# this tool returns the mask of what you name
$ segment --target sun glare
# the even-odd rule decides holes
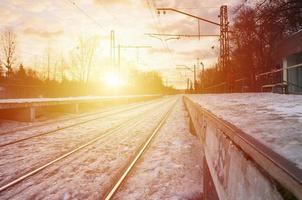
[[[122,82],[120,78],[117,74],[112,74],[114,73],[106,75],[105,80],[105,84],[110,87],[120,87],[122,84]]]

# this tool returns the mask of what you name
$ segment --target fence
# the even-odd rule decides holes
[[[201,92],[205,93],[222,93],[226,91],[227,91],[227,83],[225,82],[221,82],[223,83],[219,83],[219,84],[207,87],[204,88],[204,91]]]
[[[234,81],[233,85],[230,85],[226,82],[222,82],[218,84],[207,87],[203,89],[202,93],[213,93],[236,92],[266,92],[289,93],[302,93],[302,63],[290,66],[284,69],[276,69],[271,71],[258,74],[255,77],[255,82],[253,86],[251,82],[248,78],[241,78]]]
[[[47,92],[49,89],[49,88],[45,86],[31,85],[12,84],[1,83],[0,86],[0,98],[30,98],[42,96],[47,96]]]

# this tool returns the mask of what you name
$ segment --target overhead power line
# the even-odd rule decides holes
[[[158,36],[169,37],[173,36],[178,37],[218,37],[221,35],[215,34],[206,34],[200,35],[184,34],[167,34],[151,33],[145,33],[145,35],[154,36]]]
[[[161,25],[159,19],[155,16],[154,15],[153,9],[155,11],[157,10],[155,9],[151,8],[155,6],[151,6],[154,4],[151,5],[149,1],[150,0],[146,0],[147,5],[149,9],[151,16],[153,20],[153,22],[156,28],[158,33],[161,34]],[[171,50],[168,45],[166,41],[161,40],[163,47],[169,52],[170,58],[172,62],[175,66],[174,60],[175,60]],[[152,2],[153,4],[153,1]]]
[[[83,9],[79,6],[73,1],[71,0],[66,0],[69,2],[76,8],[84,15],[97,25],[99,28],[105,31],[108,31],[104,29],[103,25],[102,25],[96,20],[91,16]]]

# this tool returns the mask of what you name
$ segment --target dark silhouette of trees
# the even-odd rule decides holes
[[[16,74],[16,78],[19,80],[25,80],[27,75],[25,70],[23,64],[21,64],[20,63],[19,68]]]
[[[0,79],[2,79],[4,77],[5,73],[5,71],[1,62],[0,63]]]
[[[145,72],[141,72],[136,70],[132,70],[130,74],[131,74],[130,78],[128,79],[132,82],[130,82],[130,86],[128,86],[128,90],[131,90],[136,93],[145,93],[145,91],[148,91],[150,93],[160,93],[164,92],[165,87],[164,87],[161,76],[156,72],[154,71]]]
[[[10,77],[5,77],[5,79],[0,79],[0,86],[3,86],[7,88],[7,93],[5,98],[22,98],[45,97],[61,97],[74,96],[97,95],[116,95],[139,94],[172,94],[176,92],[176,90],[172,88],[167,88],[163,85],[162,80],[160,76],[157,72],[144,72],[133,70],[130,78],[131,82],[122,86],[119,89],[118,93],[113,93],[113,88],[107,88],[104,84],[100,84],[100,82],[91,82],[85,83],[81,80],[70,80],[65,78],[61,81],[53,80],[47,80],[49,79],[42,80],[36,71],[32,69],[28,69],[21,64],[20,64],[17,70],[15,70]]]
[[[267,72],[277,68],[281,67],[280,60],[277,55],[280,48],[281,41],[283,40],[292,34],[302,29],[302,0],[261,0],[255,1],[249,0],[245,0],[233,10],[234,20],[231,26],[230,39],[231,52],[230,53],[231,59],[229,64],[234,71],[234,76],[237,80],[244,79],[244,84],[248,86],[249,91],[259,91],[259,86],[256,79],[256,75],[263,72]],[[202,83],[205,87],[221,83],[227,79],[226,75],[219,71],[214,69],[205,70]],[[234,84],[242,83],[242,81],[238,81]]]

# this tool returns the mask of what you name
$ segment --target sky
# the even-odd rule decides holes
[[[206,68],[214,64],[217,60],[219,46],[218,37],[196,38],[158,38],[150,37],[145,33],[190,34],[198,34],[198,20],[176,13],[168,11],[164,14],[158,15],[155,9],[159,7],[166,7],[173,8],[214,21],[219,22],[218,14],[220,5],[228,5],[230,11],[242,0],[188,0],[184,1],[178,0],[50,0],[0,0],[1,32],[8,28],[17,34],[17,46],[18,62],[22,62],[25,67],[30,67],[43,72],[49,60],[52,70],[57,70],[64,57],[64,62],[68,63],[71,52],[77,48],[79,38],[95,38],[96,45],[96,51],[93,61],[93,78],[98,79],[110,66],[110,31],[115,30],[115,45],[137,45],[150,46],[151,48],[137,50],[133,49],[121,49],[121,68],[133,67],[142,70],[158,70],[167,84],[179,88],[185,87],[186,77],[192,77],[192,71],[177,69],[176,65],[183,65],[190,67],[197,63],[197,57],[203,63]],[[219,29],[214,25],[200,22],[200,34],[219,34]]]

